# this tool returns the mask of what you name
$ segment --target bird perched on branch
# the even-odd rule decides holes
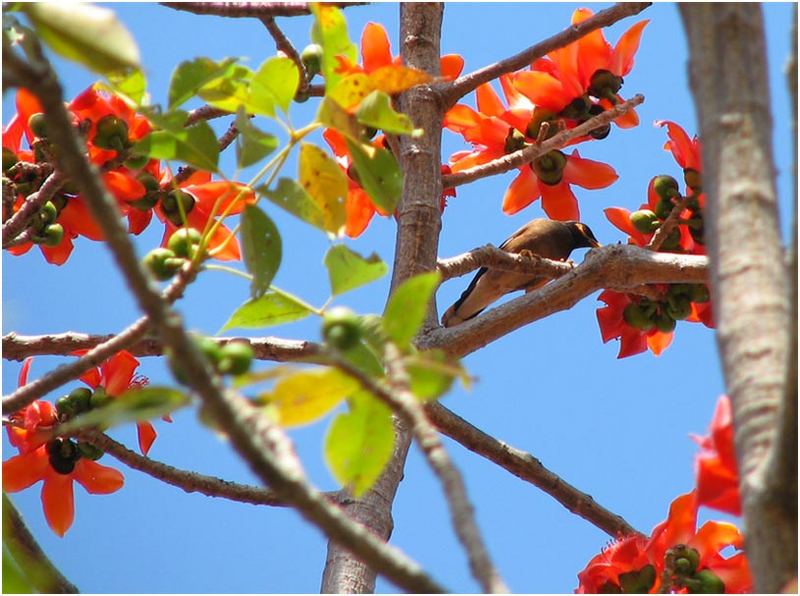
[[[499,247],[506,252],[518,254],[530,253],[553,260],[566,260],[574,249],[585,247],[600,247],[599,243],[588,226],[580,222],[572,221],[563,222],[546,219],[534,219],[518,230]],[[530,274],[499,270],[493,270],[483,267],[477,273],[459,299],[443,314],[442,323],[445,327],[451,327],[476,316],[492,303],[507,293],[520,290],[533,291],[548,282],[549,278]]]

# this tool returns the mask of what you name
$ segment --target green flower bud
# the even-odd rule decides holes
[[[704,303],[709,302],[710,298],[709,288],[704,284],[692,284],[690,287],[689,299],[690,297],[691,302],[700,303]]]
[[[41,235],[36,236],[34,239],[35,242],[51,247],[59,246],[63,238],[64,232],[62,225],[58,224],[53,224],[46,227]]]
[[[54,204],[49,200],[36,214],[34,217],[35,226],[43,228],[55,222],[58,215],[58,210]]]
[[[671,200],[667,199],[660,199],[656,205],[655,209],[655,213],[657,217],[661,220],[665,220],[669,216],[673,209],[674,205]]]
[[[700,191],[702,187],[702,177],[700,173],[696,170],[691,168],[684,168],[684,179],[686,186],[696,191]]]
[[[599,588],[598,593],[601,594],[619,594],[623,593],[621,587],[611,581],[607,581]]]
[[[680,241],[681,237],[680,231],[676,226],[669,234],[666,239],[661,246],[661,250],[667,251],[679,249],[680,245]]]
[[[693,578],[685,580],[689,593],[697,593],[720,594],[725,593],[725,583],[709,569],[705,569],[698,572]]]
[[[515,128],[514,127],[510,127],[504,143],[504,149],[505,153],[511,153],[516,151],[525,147],[526,144],[524,135]]]
[[[625,307],[623,314],[623,318],[627,324],[637,329],[644,331],[648,331],[653,328],[654,324],[649,315],[636,303],[631,303]]]
[[[668,315],[663,312],[655,317],[655,325],[657,329],[661,332],[668,333],[674,331],[676,325],[676,321]]]
[[[666,175],[659,175],[654,178],[653,181],[654,190],[662,200],[668,200],[672,198],[680,196],[678,182],[672,176]]]
[[[92,390],[85,387],[80,387],[71,391],[67,397],[72,403],[75,412],[79,414],[88,411],[90,408],[90,401],[93,393]]]
[[[102,408],[109,404],[113,399],[110,395],[108,395],[102,387],[98,387],[92,394],[90,400],[90,407],[93,409]]]
[[[128,126],[123,120],[113,115],[107,115],[100,119],[97,123],[95,136],[92,140],[93,144],[100,148],[110,150],[121,151],[130,146]]]
[[[656,571],[654,565],[647,565],[639,570],[619,574],[619,580],[622,592],[627,594],[634,593],[648,593],[654,584],[656,577]]]
[[[145,188],[147,192],[151,192],[161,190],[157,179],[153,175],[148,172],[141,172],[135,177]]]
[[[216,370],[223,356],[221,346],[216,341],[209,337],[205,336],[199,336],[194,339],[198,348],[212,364]]]
[[[75,444],[69,439],[57,438],[47,443],[46,448],[49,458],[49,462],[52,468],[58,473],[64,475],[70,474],[75,469],[75,463],[79,460],[81,456]]]
[[[171,250],[164,248],[156,248],[147,253],[143,260],[143,264],[158,281],[165,281],[171,279],[184,263],[181,259],[177,259]]]
[[[647,234],[655,231],[661,224],[660,220],[653,211],[646,209],[633,212],[630,216],[630,220],[633,226],[640,232]]]
[[[184,215],[188,215],[194,207],[195,203],[194,197],[188,193],[178,190],[173,190],[165,196],[161,198],[161,207],[164,214],[170,222],[177,226],[182,226],[184,222],[182,216],[181,209]]]
[[[589,110],[592,105],[587,95],[583,95],[574,99],[562,109],[559,115],[563,117],[575,120],[584,120],[589,113]]]
[[[326,311],[324,316],[322,334],[328,344],[339,350],[345,351],[356,346],[361,338],[362,334],[360,317],[351,310],[344,307],[336,307]]]
[[[590,85],[588,91],[590,95],[599,98],[606,98],[613,102],[616,100],[616,95],[619,91],[624,83],[624,79],[605,69],[598,69],[592,76],[590,80]]]
[[[566,164],[566,158],[562,152],[555,150],[549,152],[532,162],[531,166],[541,182],[548,185],[556,185],[561,182],[563,175],[563,171]]]
[[[238,376],[249,371],[253,358],[253,350],[249,344],[241,342],[229,342],[221,347],[220,351],[222,356],[218,365],[218,371],[222,374],[226,374]]]
[[[666,314],[676,321],[686,319],[691,313],[691,303],[688,297],[682,296],[670,297],[666,308]]]
[[[141,211],[147,211],[155,207],[158,202],[162,197],[162,193],[159,191],[149,191],[139,199],[129,202],[130,205]]]
[[[78,413],[75,407],[74,401],[68,396],[62,396],[56,401],[55,405],[58,418],[62,421],[68,420],[74,417]]]
[[[198,247],[202,239],[201,233],[197,230],[193,228],[181,228],[171,235],[168,241],[168,248],[174,252],[177,257],[190,259],[194,257]]]
[[[146,166],[150,159],[148,155],[132,155],[123,162],[125,167],[131,170],[140,170]]]
[[[541,126],[544,122],[553,123],[557,117],[555,113],[545,108],[536,107],[533,112],[532,117],[526,128],[526,136],[531,139],[538,139]],[[557,133],[556,127],[551,125],[546,135],[545,140],[553,136]]]
[[[606,124],[589,132],[590,136],[598,140],[606,138],[610,133],[611,128],[610,123]],[[587,120],[604,112],[606,110],[599,104],[594,104],[589,108]]]
[[[305,67],[309,80],[321,72],[321,66],[324,52],[322,47],[318,44],[308,44],[303,50],[300,57]]]
[[[8,148],[3,147],[2,152],[2,168],[3,172],[6,172],[18,162],[18,158],[14,151]]]
[[[28,122],[28,126],[36,138],[46,138],[47,134],[46,118],[44,114],[40,112],[41,113],[35,113],[30,116]]]
[[[77,444],[77,448],[81,456],[85,458],[90,460],[95,461],[99,459],[104,455],[104,451],[90,443],[79,441]]]

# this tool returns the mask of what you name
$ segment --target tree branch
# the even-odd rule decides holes
[[[417,564],[397,549],[387,544],[368,529],[350,519],[307,481],[301,465],[286,434],[267,416],[237,395],[226,391],[211,371],[209,363],[186,332],[179,317],[170,307],[152,284],[137,260],[132,244],[122,223],[114,198],[108,194],[95,169],[86,159],[85,148],[71,127],[69,117],[64,106],[62,89],[48,62],[26,63],[13,52],[6,52],[4,65],[39,99],[47,119],[49,136],[59,148],[58,161],[64,172],[75,181],[93,216],[104,233],[106,243],[140,307],[149,317],[162,340],[184,372],[190,386],[203,401],[220,428],[224,428],[233,446],[260,479],[330,538],[339,543],[402,588],[414,592],[440,592],[443,588],[431,579]]]
[[[54,171],[44,182],[38,191],[28,196],[18,211],[11,216],[2,226],[2,248],[8,248],[28,224],[31,217],[43,207],[58,191],[62,186],[65,181],[64,177],[59,171]]]
[[[442,185],[446,188],[458,186],[486,177],[506,172],[529,163],[550,151],[563,148],[573,139],[586,135],[593,130],[607,124],[636,106],[644,102],[644,95],[638,94],[631,98],[571,129],[565,129],[541,144],[532,144],[491,161],[459,172],[442,176]]]
[[[565,262],[552,260],[534,254],[526,255],[509,253],[489,244],[454,257],[438,260],[437,268],[441,274],[443,282],[455,277],[462,276],[482,267],[507,271],[544,275],[555,278],[574,270],[575,265],[570,261]]]
[[[274,41],[278,51],[282,52],[293,61],[300,75],[300,82],[296,94],[301,95],[306,93],[309,83],[309,76],[306,68],[299,54],[292,43],[286,36],[277,24],[272,16],[260,17],[260,20],[270,34]]]
[[[76,594],[80,591],[56,568],[44,552],[28,529],[19,513],[7,495],[3,493],[3,550],[4,568],[6,560],[6,548],[12,553],[14,560],[22,566],[28,580],[39,593],[59,593]]]
[[[780,412],[791,410],[785,402],[789,343],[797,340],[790,336],[789,297],[784,254],[780,239],[771,134],[772,125],[763,20],[760,4],[684,4],[680,8],[690,47],[690,78],[703,144],[703,185],[708,197],[705,233],[709,252],[717,334],[726,387],[733,405],[735,438],[745,525],[745,542],[756,592],[778,592],[797,574],[797,476],[769,477],[770,461],[796,457],[796,442],[786,453],[776,453]]]
[[[209,15],[233,18],[243,18],[252,17],[256,18],[285,16],[286,17],[307,15],[311,14],[309,3],[305,2],[160,2],[162,6],[199,15]],[[334,2],[333,5],[341,8],[369,4],[364,2]]]
[[[454,327],[434,329],[421,337],[418,343],[420,349],[440,348],[453,355],[462,357],[525,325],[549,315],[570,308],[579,301],[597,290],[605,288],[623,291],[648,283],[707,283],[708,259],[702,256],[657,253],[631,245],[612,245],[591,250],[583,263],[549,284]]]
[[[582,22],[571,26],[515,55],[462,76],[451,82],[442,85],[439,89],[445,109],[449,109],[460,99],[481,85],[497,78],[501,75],[524,68],[553,50],[561,48],[600,28],[609,26],[624,18],[638,14],[652,4],[650,3],[620,2],[610,8],[601,11]]]
[[[483,432],[439,403],[431,403],[426,408],[426,413],[429,419],[440,431],[471,451],[491,461],[523,480],[532,484],[551,496],[571,512],[585,519],[614,538],[638,532],[623,518],[601,506],[589,495],[579,490],[548,469],[536,458],[528,453],[513,447]]]
[[[673,208],[668,216],[656,231],[648,244],[646,248],[654,251],[658,251],[669,236],[672,231],[679,224],[680,215],[686,207],[692,196],[687,194],[686,196],[682,197],[679,201]]]

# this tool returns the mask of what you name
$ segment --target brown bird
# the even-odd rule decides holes
[[[585,247],[600,247],[599,243],[588,226],[580,222],[572,221],[563,222],[546,219],[534,219],[518,230],[499,247],[503,250],[512,253],[529,252],[539,256],[555,260],[566,260],[574,249]],[[521,273],[498,270],[490,270],[483,266],[477,273],[459,299],[443,314],[442,323],[445,327],[454,326],[476,316],[492,303],[507,293],[520,290],[533,291],[548,282],[550,278]]]

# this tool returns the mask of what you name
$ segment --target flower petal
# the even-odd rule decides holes
[[[18,376],[18,387],[21,387],[27,384],[27,380],[30,368],[32,364],[33,360],[33,356],[26,357],[24,360]]]
[[[64,264],[68,259],[73,249],[73,243],[66,233],[62,240],[58,245],[53,247],[44,245],[40,245],[40,248],[45,259],[48,263],[59,266]]]
[[[113,396],[117,396],[123,393],[129,388],[136,369],[141,362],[126,350],[122,350],[101,364],[102,378],[101,383],[108,395]]]
[[[642,33],[644,28],[649,22],[649,20],[644,20],[635,24],[626,31],[619,39],[614,49],[611,71],[619,76],[624,76],[628,74],[632,68],[634,63],[634,57],[638,49]]]
[[[538,71],[522,71],[515,74],[513,81],[514,87],[536,105],[558,112],[564,108],[573,98],[561,82],[550,74]]]
[[[76,481],[80,483],[86,491],[92,494],[108,494],[118,491],[124,484],[124,476],[118,470],[99,464],[94,461],[86,459],[82,459],[77,462],[73,475]]]
[[[74,520],[74,506],[73,479],[72,475],[63,475],[54,471],[45,479],[41,494],[41,499],[46,520],[50,528],[58,535],[62,537],[71,526]],[[76,469],[84,461],[80,460],[76,465]]]
[[[141,422],[137,424],[137,435],[140,452],[146,456],[157,436],[157,433],[151,423],[147,422]]]
[[[104,234],[81,197],[76,197],[68,200],[66,205],[59,214],[58,221],[64,228],[65,232],[70,232],[84,236],[92,240],[101,241],[104,239]]]
[[[542,200],[542,207],[549,218],[562,221],[574,221],[580,219],[580,215],[576,197],[575,196],[566,180],[562,180],[559,184],[555,185],[540,184]]]
[[[44,479],[49,472],[50,466],[45,446],[41,446],[33,451],[14,456],[2,463],[2,477],[3,491],[13,493],[28,488],[37,482]]]
[[[656,356],[658,356],[671,344],[674,333],[672,332],[667,333],[663,332],[656,332],[647,336],[647,344],[652,353]]]
[[[564,182],[577,185],[587,189],[599,189],[607,187],[614,183],[618,178],[618,176],[612,167],[604,163],[588,159],[581,158],[576,149],[568,158],[564,170]]]
[[[345,205],[347,217],[345,227],[345,232],[348,237],[355,238],[361,235],[367,227],[375,213],[375,207],[368,195],[363,189],[355,188],[349,191],[347,196]]]
[[[518,175],[510,184],[503,198],[502,207],[503,212],[509,216],[518,212],[540,197],[541,193],[537,178],[529,166],[521,167]]]
[[[361,43],[361,51],[364,70],[368,73],[378,68],[392,64],[392,58],[389,39],[385,28],[381,25],[370,21],[365,27],[362,34]]]
[[[198,185],[183,186],[182,190],[191,194],[197,201],[192,211],[199,209],[211,216],[215,207],[214,217],[220,215],[233,203],[228,215],[237,214],[243,210],[246,204],[255,202],[255,192],[246,185],[224,181],[216,181]]]
[[[460,75],[464,67],[464,58],[458,54],[449,54],[441,56],[440,60],[440,72],[442,77],[446,80],[454,80]]]
[[[476,98],[478,111],[488,116],[494,116],[499,117],[504,113],[506,109],[498,95],[493,88],[490,83],[486,83],[479,86],[476,90]]]
[[[630,236],[632,241],[639,246],[645,246],[647,243],[647,237],[636,229],[632,224],[630,220],[630,213],[627,209],[615,207],[605,208],[604,213],[609,221],[616,227]]]
[[[611,47],[605,39],[601,29],[597,29],[584,36],[577,42],[578,48],[578,68],[583,85],[588,88],[592,75],[599,69],[609,69],[612,53]],[[576,25],[592,16],[593,12],[587,8],[580,8],[574,11],[571,24]]]

